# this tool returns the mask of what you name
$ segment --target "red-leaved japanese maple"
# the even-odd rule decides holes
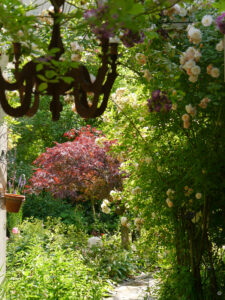
[[[68,198],[71,202],[80,201],[85,201],[89,199],[102,199],[108,196],[110,190],[116,188],[121,189],[121,177],[119,171],[119,162],[114,156],[109,153],[112,144],[116,142],[105,139],[101,132],[93,128],[92,129],[89,125],[78,130],[73,129],[64,134],[68,139],[73,140],[61,144],[57,143],[53,148],[47,148],[46,152],[40,155],[34,162],[37,168],[32,176],[30,180],[29,192],[38,193],[43,190],[49,191],[55,198]],[[100,147],[96,139],[100,137],[103,137]]]

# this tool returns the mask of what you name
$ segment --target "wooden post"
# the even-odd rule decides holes
[[[4,195],[4,191],[6,187],[7,183],[7,175],[6,162],[7,140],[7,126],[5,121],[3,120],[4,114],[0,106],[0,284],[4,278],[5,271],[6,267],[6,213],[4,199],[2,196]]]

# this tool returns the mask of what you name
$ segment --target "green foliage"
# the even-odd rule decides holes
[[[48,219],[43,225],[41,220],[34,220],[26,221],[20,226],[20,235],[16,235],[9,240],[8,247],[8,269],[6,281],[1,287],[1,297],[6,293],[8,299],[69,299],[73,300],[86,299],[101,300],[109,284],[98,276],[95,269],[85,265],[85,261],[83,256],[78,249],[80,247],[85,244],[86,236],[75,228],[73,225],[67,226],[62,223],[58,220]]]
[[[48,193],[43,192],[42,194],[38,195],[27,195],[26,200],[23,206],[23,217],[25,218],[34,217],[41,220],[45,221],[48,217],[59,218],[64,224],[73,225],[77,228],[82,229],[84,232],[87,231],[87,219],[81,209],[74,207],[70,204],[65,201],[59,199],[55,199]]]

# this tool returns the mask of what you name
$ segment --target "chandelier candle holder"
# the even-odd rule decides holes
[[[25,64],[20,71],[21,44],[17,42],[13,44],[15,63],[15,83],[10,83],[5,80],[0,69],[0,103],[5,113],[13,117],[32,116],[38,111],[40,96],[46,94],[52,97],[50,105],[50,110],[52,114],[52,119],[55,121],[59,119],[62,109],[62,105],[60,101],[60,96],[66,95],[67,92],[71,90],[74,97],[75,104],[77,113],[84,118],[94,118],[100,116],[106,109],[110,93],[115,80],[118,74],[116,70],[118,54],[118,43],[109,43],[109,38],[104,37],[100,39],[102,54],[100,55],[101,61],[101,65],[97,73],[95,81],[93,83],[87,68],[81,64],[77,67],[71,67],[63,76],[71,78],[70,83],[66,82],[62,79],[57,79],[53,76],[49,82],[42,80],[46,72],[55,70],[53,65],[54,61],[60,61],[60,57],[64,53],[64,49],[60,31],[60,7],[65,4],[65,0],[50,0],[55,10],[50,14],[53,20],[53,27],[52,34],[48,50],[55,54],[50,54],[43,57],[36,58]],[[11,106],[7,98],[6,91],[19,91],[20,102],[20,106],[16,107]],[[91,93],[93,94],[93,99],[91,103],[87,100],[87,95]],[[44,92],[39,86],[45,84]],[[40,63],[44,66],[39,68]],[[59,51],[54,52],[55,48]]]

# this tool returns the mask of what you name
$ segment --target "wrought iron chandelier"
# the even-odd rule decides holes
[[[67,83],[61,79],[56,83],[49,82],[45,92],[48,95],[52,97],[50,105],[50,110],[52,113],[52,119],[56,121],[59,119],[62,109],[62,105],[60,101],[60,96],[71,90],[74,97],[75,104],[77,113],[84,118],[94,118],[100,116],[106,109],[110,93],[115,80],[118,75],[116,71],[118,52],[118,43],[109,43],[109,38],[100,39],[102,52],[101,56],[101,66],[98,70],[96,78],[93,83],[87,68],[81,64],[77,68],[71,67],[64,76],[73,78],[72,83]],[[15,83],[8,83],[3,77],[0,68],[0,103],[5,113],[13,117],[32,116],[37,112],[39,105],[39,97],[45,93],[39,91],[39,85],[44,82],[40,78],[44,75],[46,71],[51,71],[51,60],[59,61],[61,56],[64,52],[63,42],[60,33],[60,7],[65,4],[65,0],[49,0],[54,7],[54,11],[51,15],[53,22],[53,28],[50,43],[48,49],[58,48],[60,50],[51,56],[36,58],[24,65],[23,69],[19,69],[21,53],[21,43],[13,43],[15,62]],[[10,105],[6,96],[6,91],[19,91],[21,105],[15,108]],[[37,65],[44,61],[47,62],[41,70],[37,71]],[[87,97],[88,92],[93,94],[93,102],[90,104]]]

